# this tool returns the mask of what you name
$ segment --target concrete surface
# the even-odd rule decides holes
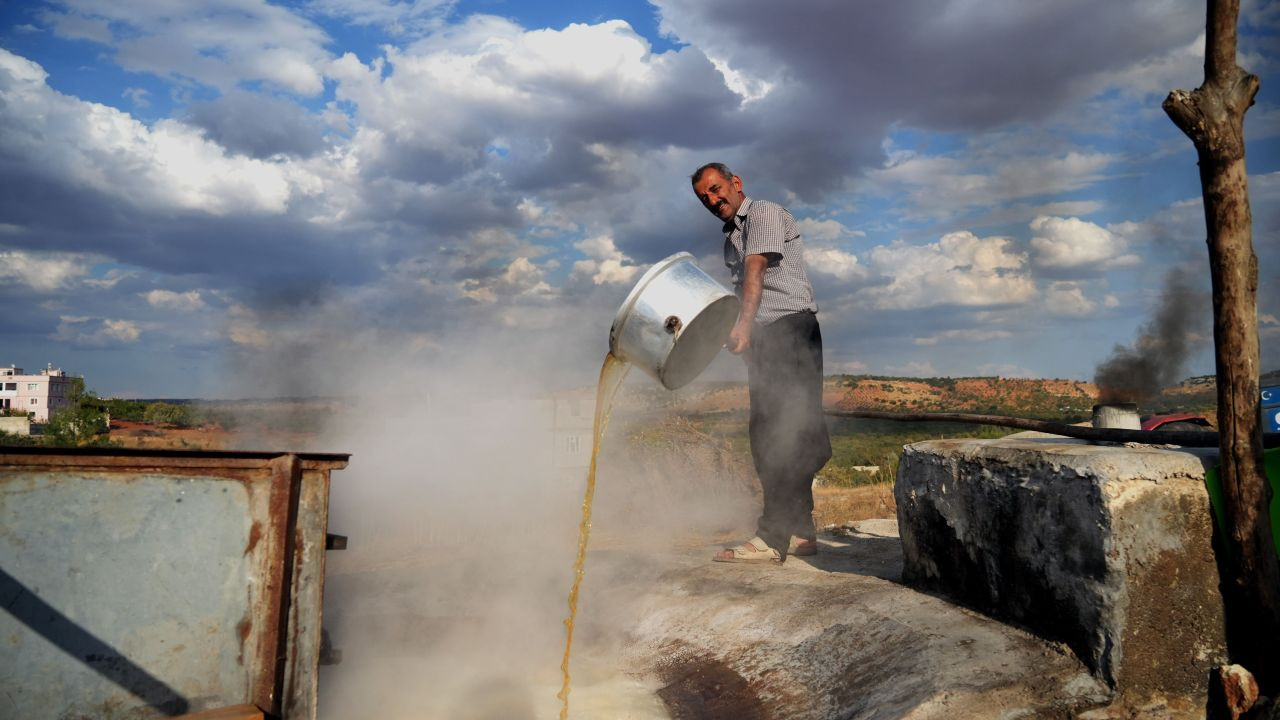
[[[1175,449],[1097,445],[1063,439],[1025,437],[999,440],[939,440],[912,444],[905,449],[895,490],[901,527],[907,583],[941,592],[969,606],[1066,643],[1093,672],[1122,696],[1158,693],[1201,697],[1208,669],[1224,660],[1223,614],[1212,547],[1212,528],[1203,480],[1205,453]]]
[[[1204,717],[1203,707],[1190,698],[1158,693],[1117,699],[1067,647],[901,584],[902,554],[894,519],[855,522],[844,535],[821,534],[819,556],[789,559],[784,565],[737,565],[710,562],[717,545],[671,549],[607,543],[589,554],[574,651],[570,718],[625,720],[834,720],[887,718],[1064,718],[1177,720]],[[521,571],[535,561],[534,553],[422,559],[423,565],[330,576],[325,621],[344,655],[341,665],[321,668],[321,720],[366,716],[402,720],[439,716],[472,720],[549,720],[558,717],[559,661],[563,646],[563,578],[540,578]]]
[[[665,566],[641,596],[619,578],[594,578],[601,590],[592,607],[630,606],[636,624],[627,630],[622,656],[630,672],[655,678],[670,718],[772,718],[797,720],[846,718],[1069,717],[1080,711],[1107,705],[1109,693],[1066,648],[900,584],[902,558],[894,520],[861,521],[846,537],[823,536],[818,557],[789,559],[783,566],[709,563],[710,547],[643,561]],[[1166,701],[1166,717],[1181,716]],[[1185,718],[1203,713],[1184,705]],[[601,567],[622,568],[619,563],[601,563]],[[633,566],[631,576],[648,574]]]

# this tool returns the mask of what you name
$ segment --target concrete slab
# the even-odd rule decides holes
[[[860,522],[845,536],[822,536],[819,556],[789,559],[783,566],[710,563],[714,547],[696,548],[673,556],[643,557],[620,551],[612,562],[600,559],[589,582],[596,590],[584,614],[588,622],[622,614],[635,619],[618,646],[625,670],[654,680],[671,718],[771,718],[801,720],[844,718],[1062,717],[1107,702],[1109,693],[1066,648],[900,584],[902,558],[894,520]],[[641,589],[627,579],[650,578]]]
[[[913,585],[940,591],[967,605],[1034,630],[1042,636],[1063,641],[1104,681],[1123,696],[1161,693],[1201,698],[1208,669],[1224,659],[1223,616],[1212,546],[1212,529],[1202,475],[1211,452],[1140,446],[1097,445],[1054,438],[1019,438],[995,440],[937,440],[906,447],[895,492],[904,546],[904,577]]]

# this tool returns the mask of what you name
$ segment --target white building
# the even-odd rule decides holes
[[[20,410],[29,413],[35,422],[47,422],[50,416],[60,410],[71,406],[71,397],[74,380],[62,370],[50,366],[33,375],[26,374],[23,369],[12,366],[0,369],[0,410]]]
[[[592,433],[593,429],[595,393],[591,387],[555,393],[551,398],[553,463],[558,472],[577,478],[584,474],[589,466],[593,440]]]

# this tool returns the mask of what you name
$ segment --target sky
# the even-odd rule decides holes
[[[141,397],[238,397],[342,394],[347,378],[408,362],[445,372],[482,354],[497,366],[546,368],[550,385],[590,385],[603,355],[613,314],[645,267],[677,251],[691,251],[706,270],[725,282],[719,225],[690,192],[688,173],[706,161],[725,161],[743,180],[748,196],[781,202],[797,217],[820,309],[827,373],[1092,378],[1095,367],[1149,324],[1175,270],[1191,278],[1189,375],[1213,373],[1205,232],[1194,148],[1159,108],[1168,91],[1202,82],[1204,8],[1186,0],[1002,2],[971,0],[565,2],[338,0],[272,4],[263,0],[0,0],[0,362],[34,370],[50,364],[81,376],[99,394]],[[1243,1],[1239,63],[1263,80],[1246,129],[1264,370],[1280,366],[1280,94],[1280,1]],[[740,377],[741,362],[722,356],[707,377]]]

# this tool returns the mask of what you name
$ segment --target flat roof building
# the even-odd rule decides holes
[[[37,374],[27,374],[23,369],[12,365],[7,368],[0,368],[0,410],[20,410],[29,414],[35,422],[47,422],[53,414],[72,405],[71,397],[74,381],[62,369],[54,368],[51,364]]]

